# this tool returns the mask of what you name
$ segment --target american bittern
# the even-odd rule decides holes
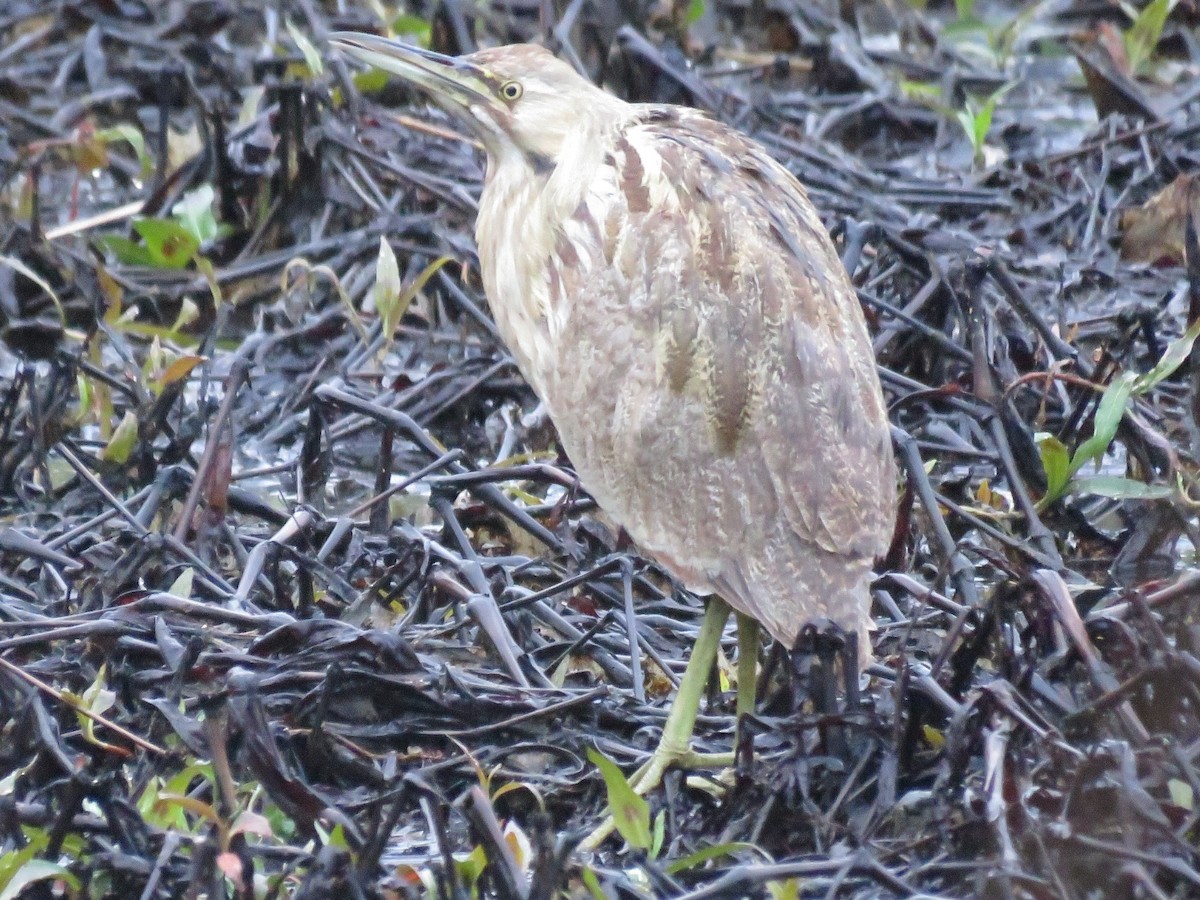
[[[697,709],[731,605],[738,613],[743,638],[758,623],[789,648],[804,623],[820,616],[859,634],[861,662],[870,659],[868,578],[873,559],[885,549],[893,520],[894,466],[886,414],[866,328],[854,289],[813,206],[798,181],[753,140],[697,111],[674,106],[630,104],[609,95],[537,45],[505,46],[452,58],[363,34],[331,34],[332,44],[419,87],[478,136],[489,158],[476,229],[484,285],[498,326],[524,376],[547,408],[583,484],[644,550],[661,562],[690,590],[712,598],[658,749],[634,779],[639,792],[651,788],[671,763],[686,760]],[[743,639],[738,710],[752,703],[755,641]]]

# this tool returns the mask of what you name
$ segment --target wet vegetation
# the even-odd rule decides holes
[[[423,3],[334,0],[6,0],[0,21],[0,898],[85,897],[1133,897],[1200,897],[1200,578],[1196,566],[1200,417],[1200,13],[1194,0],[919,3],[915,0]],[[388,33],[453,54],[504,41],[541,40],[625,99],[694,104],[754,135],[806,183],[852,274],[872,329],[903,478],[894,542],[875,583],[875,662],[859,690],[830,687],[838,649],[813,634],[797,648],[764,648],[759,710],[741,722],[734,768],[675,774],[644,803],[628,797],[623,779],[654,745],[702,609],[629,545],[582,491],[488,317],[471,230],[483,159],[451,122],[401,87],[325,52],[324,36],[336,28]],[[727,751],[735,739],[733,666],[721,661],[700,716],[697,749]],[[612,799],[621,832],[591,857],[574,848]]]

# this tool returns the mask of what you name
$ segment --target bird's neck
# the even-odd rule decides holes
[[[557,156],[547,164],[513,150],[507,155],[489,155],[487,174],[480,202],[476,233],[484,284],[496,323],[524,376],[544,402],[547,396],[539,375],[553,369],[549,355],[564,324],[564,311],[549,281],[549,262],[567,222],[586,196],[611,138],[582,128],[566,137]]]
[[[557,222],[561,216],[569,215],[587,193],[592,175],[602,160],[605,146],[610,143],[609,132],[616,129],[590,123],[566,134],[554,154],[528,153],[509,146],[489,155],[481,204],[538,203],[547,223]]]

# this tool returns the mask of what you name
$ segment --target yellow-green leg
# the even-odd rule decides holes
[[[733,753],[701,754],[691,751],[690,744],[702,696],[718,652],[720,640],[731,609],[724,601],[714,596],[708,601],[699,634],[693,648],[676,696],[671,706],[659,744],[648,761],[628,779],[636,794],[645,794],[659,785],[665,772],[672,766],[696,767],[732,765]],[[754,710],[758,629],[757,621],[739,614],[738,713]],[[615,828],[611,815],[581,843],[580,850],[595,850]]]
[[[736,710],[738,717],[753,713],[755,709],[757,672],[757,662],[759,643],[759,625],[758,620],[737,612],[739,660],[738,661],[738,692]]]

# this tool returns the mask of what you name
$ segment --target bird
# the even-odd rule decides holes
[[[582,484],[643,551],[667,569],[688,591],[708,598],[701,627],[657,749],[629,781],[640,794],[653,789],[669,766],[695,761],[689,747],[698,708],[732,606],[739,625],[739,713],[752,708],[758,624],[790,650],[804,624],[824,620],[857,635],[859,664],[871,660],[869,580],[874,562],[891,543],[897,478],[886,408],[864,316],[854,287],[814,206],[800,182],[759,143],[702,111],[680,106],[626,102],[597,86],[538,44],[505,45],[453,57],[368,34],[339,31],[328,36],[330,45],[419,89],[478,139],[488,157],[475,230],[483,284],[499,333],[549,416]],[[601,827],[585,843],[594,848],[608,832]]]

